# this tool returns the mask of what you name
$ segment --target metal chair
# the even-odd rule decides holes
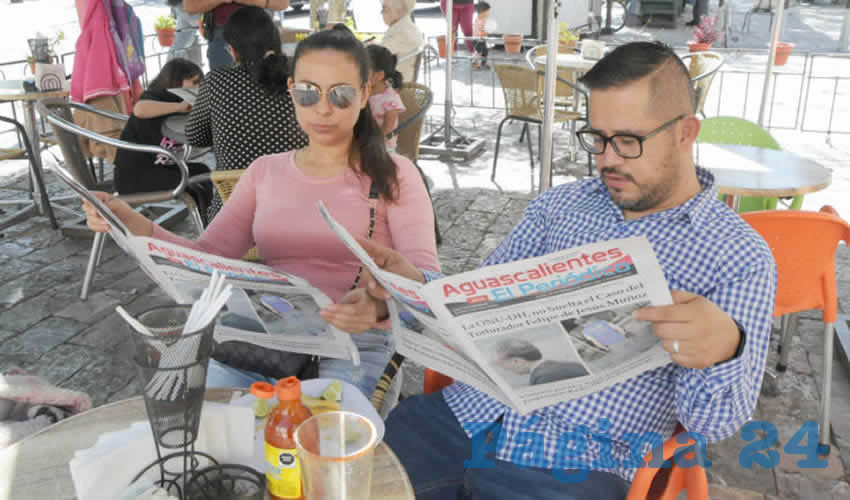
[[[685,55],[680,58],[688,65],[691,82],[694,88],[696,96],[695,111],[705,117],[703,107],[709,91],[712,82],[715,75],[724,62],[724,57],[719,53],[708,51],[702,51]]]
[[[700,132],[697,139],[698,142],[717,144],[744,145],[753,146],[768,149],[781,150],[780,146],[770,133],[757,124],[741,118],[733,117],[713,117],[702,121]],[[779,199],[771,197],[751,197],[741,197],[739,204],[739,213],[760,210],[772,210],[777,208]],[[792,198],[789,208],[793,210],[798,210],[802,207],[803,195],[799,195]]]
[[[708,482],[705,468],[698,464],[687,467],[679,466],[676,458],[684,453],[684,458],[690,461],[697,457],[688,456],[696,453],[696,440],[692,438],[681,439],[678,435],[686,430],[678,422],[673,436],[664,443],[661,450],[663,457],[659,467],[655,465],[660,462],[653,460],[654,449],[644,459],[644,465],[636,473],[627,496],[627,500],[644,500],[650,498],[668,500],[678,499],[683,491],[687,491],[687,498],[694,500],[708,500]],[[423,381],[423,393],[428,394],[441,390],[452,383],[453,379],[436,371],[426,368]]]
[[[89,167],[79,139],[84,138],[117,148],[165,155],[176,164],[181,173],[181,180],[173,190],[121,195],[121,199],[135,206],[141,206],[159,213],[153,221],[158,224],[165,225],[176,222],[186,216],[187,209],[199,233],[203,231],[203,223],[197,206],[192,197],[186,190],[190,182],[188,167],[180,155],[159,146],[140,145],[101,135],[76,125],[71,114],[72,109],[81,110],[119,121],[127,121],[126,116],[101,110],[79,103],[68,102],[60,98],[46,98],[39,101],[36,105],[39,115],[46,118],[54,132],[64,156],[64,167],[75,180],[88,190],[114,191],[112,182],[98,180]],[[86,301],[94,273],[103,247],[105,233],[95,233],[80,297]],[[172,200],[181,200],[185,207],[162,203]],[[87,229],[79,229],[73,232],[78,234],[87,233]]]
[[[791,211],[762,211],[743,214],[742,218],[752,226],[765,240],[772,251],[778,269],[778,280],[774,316],[778,317],[812,309],[823,310],[824,335],[824,369],[822,383],[819,422],[818,454],[827,455],[830,449],[830,420],[834,330],[838,310],[835,262],[835,252],[840,242],[850,243],[850,224],[839,217],[831,207],[826,206],[819,212]],[[785,371],[790,353],[792,336],[788,323],[783,322],[778,371]]]
[[[534,155],[531,143],[529,124],[536,124],[539,131],[543,121],[543,96],[541,92],[540,72],[534,69],[511,65],[494,65],[494,69],[502,85],[506,110],[506,116],[500,123],[498,128],[491,181],[495,179],[502,128],[505,122],[509,120],[516,120],[524,122],[524,126],[520,136],[520,142],[527,134],[530,166],[533,171],[534,165]],[[582,113],[556,106],[553,123],[558,123],[587,119]],[[563,79],[558,79],[558,85],[564,85],[572,91],[581,91],[578,87]]]
[[[39,203],[32,199],[8,200],[0,201],[0,206],[26,205],[25,207],[12,214],[0,219],[0,229],[6,228],[19,222],[37,210],[37,203],[42,207],[54,229],[58,229],[58,225],[49,202],[41,171],[34,162],[35,154],[25,128],[22,124],[11,118],[0,116],[0,121],[13,125],[15,130],[23,144],[22,157],[15,153],[11,153],[7,156],[3,154],[4,150],[0,150],[0,160],[28,157],[29,167],[30,183],[35,182],[40,196]]]

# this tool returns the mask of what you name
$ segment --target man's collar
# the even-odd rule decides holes
[[[711,204],[717,197],[714,175],[708,170],[696,165],[696,174],[702,190],[696,195],[679,206],[649,215],[672,220],[683,219],[691,223],[704,222],[709,213]],[[603,192],[609,202],[619,217],[623,217],[622,209],[617,206],[611,198],[607,187],[598,177],[593,180],[592,190],[596,192]]]

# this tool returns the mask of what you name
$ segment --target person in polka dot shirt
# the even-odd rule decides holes
[[[243,7],[231,15],[224,29],[224,36],[238,65],[233,68],[212,71],[205,79],[200,89],[198,98],[190,113],[186,128],[189,144],[196,146],[212,146],[218,170],[244,169],[260,156],[294,150],[307,145],[307,137],[296,122],[292,101],[285,83],[289,75],[287,58],[282,53],[279,33],[268,14],[258,7]],[[216,192],[207,216],[211,222],[222,206],[221,200]]]

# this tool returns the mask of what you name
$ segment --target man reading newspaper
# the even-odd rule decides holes
[[[385,439],[402,460],[420,499],[471,498],[623,498],[642,458],[653,446],[640,438],[652,434],[669,439],[677,422],[709,443],[735,434],[753,413],[764,373],[777,280],[776,267],[768,246],[748,225],[718,199],[711,172],[695,166],[691,152],[701,124],[693,114],[694,97],[686,68],[671,49],[658,43],[638,42],[617,47],[581,78],[590,91],[590,124],[578,133],[582,147],[595,156],[601,178],[561,185],[546,192],[530,203],[523,218],[506,239],[482,264],[486,266],[529,258],[600,241],[642,234],[651,242],[673,296],[673,305],[638,308],[634,318],[648,321],[670,355],[670,363],[587,395],[521,415],[510,407],[465,384],[455,383],[439,393],[406,398],[389,416]],[[421,282],[437,277],[417,270],[397,253],[361,239],[379,267]],[[618,339],[590,324],[583,335],[599,349]],[[373,294],[386,293],[372,283]]]

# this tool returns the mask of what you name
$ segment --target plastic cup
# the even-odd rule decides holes
[[[368,419],[355,413],[341,411],[314,415],[299,426],[294,434],[300,466],[305,498],[309,500],[368,500],[371,496],[371,482],[375,448],[377,444],[377,434],[374,424]]]

